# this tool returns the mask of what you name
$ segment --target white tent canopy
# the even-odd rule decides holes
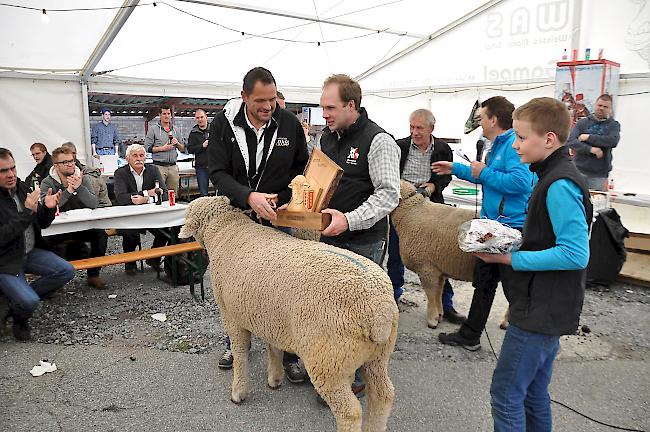
[[[437,118],[436,135],[463,139],[463,145],[472,147],[477,135],[462,136],[462,127],[474,101],[502,93],[518,105],[535,96],[552,96],[555,63],[565,50],[579,49],[581,59],[588,46],[594,58],[601,47],[606,58],[621,63],[622,81],[615,113],[622,126],[622,140],[614,155],[614,175],[620,190],[649,194],[650,172],[644,164],[650,153],[639,112],[650,105],[650,42],[648,2],[595,0],[523,1],[511,0],[460,0],[453,2],[427,2],[416,0],[317,0],[304,2],[244,0],[237,1],[175,1],[99,0],[23,0],[14,4],[21,7],[0,6],[0,112],[8,147],[15,152],[21,177],[34,167],[28,152],[31,142],[44,142],[50,149],[67,140],[77,143],[82,160],[89,145],[88,92],[223,98],[238,96],[243,75],[253,66],[263,65],[272,71],[280,88],[291,102],[318,102],[322,80],[332,73],[346,73],[359,79],[364,91],[363,103],[373,119],[396,136],[408,135],[408,114],[416,108],[431,108]]]

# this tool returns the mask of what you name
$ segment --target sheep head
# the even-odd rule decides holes
[[[404,201],[409,198],[415,195],[416,195],[417,191],[416,192],[416,187],[409,182],[408,182],[404,180],[400,180],[400,202]]]
[[[199,198],[191,202],[188,206],[185,213],[185,224],[181,229],[179,233],[179,238],[188,238],[194,236],[199,243],[203,244],[203,236],[205,228],[209,225],[211,220],[216,217],[217,218],[224,214],[231,213],[236,210],[231,206],[228,198],[224,196],[212,196]]]

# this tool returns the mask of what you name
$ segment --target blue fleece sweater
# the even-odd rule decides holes
[[[586,268],[589,260],[589,241],[585,210],[582,200],[582,193],[579,187],[569,179],[559,179],[551,184],[547,192],[546,205],[556,239],[554,247],[539,251],[520,251],[512,253],[512,266],[514,270],[520,271],[580,270]]]
[[[525,221],[527,204],[537,177],[529,169],[529,165],[521,163],[520,159],[515,150],[512,146],[516,138],[513,128],[496,137],[487,158],[487,165],[482,171],[478,179],[471,175],[471,166],[459,163],[454,163],[452,173],[462,179],[482,185],[483,204],[481,210],[481,217],[496,220],[505,225],[517,228],[522,227]]]

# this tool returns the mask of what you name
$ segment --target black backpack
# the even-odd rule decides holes
[[[607,286],[615,281],[627,258],[627,253],[624,243],[624,239],[629,237],[629,232],[622,224],[619,216],[615,209],[607,209],[600,212],[593,225],[590,241],[590,258],[587,270],[587,286]]]

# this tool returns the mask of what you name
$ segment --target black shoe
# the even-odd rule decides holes
[[[125,267],[125,271],[128,276],[135,276],[137,273],[137,265],[135,264],[126,264]]]
[[[451,309],[447,310],[445,310],[443,316],[444,320],[445,320],[453,324],[457,324],[460,325],[466,322],[466,316],[460,314],[452,307]]]
[[[4,327],[9,316],[11,311],[8,301],[4,295],[0,294],[0,327]]]
[[[475,351],[481,348],[480,341],[480,337],[474,338],[467,338],[463,336],[460,331],[452,333],[439,333],[439,341],[443,344],[453,346],[460,346],[470,351]]]
[[[219,368],[224,370],[231,369],[233,364],[233,357],[232,352],[230,349],[226,349],[219,360],[218,365]]]
[[[20,319],[14,318],[13,324],[13,328],[12,328],[14,336],[17,341],[27,341],[31,340],[31,328],[29,324],[28,319]]]
[[[156,272],[160,273],[161,271],[161,267],[160,260],[158,259],[148,259],[144,261],[147,263],[146,264],[153,268]]]
[[[283,365],[287,378],[291,383],[296,384],[304,383],[306,381],[307,375],[305,368],[298,362],[291,362],[283,364]]]

